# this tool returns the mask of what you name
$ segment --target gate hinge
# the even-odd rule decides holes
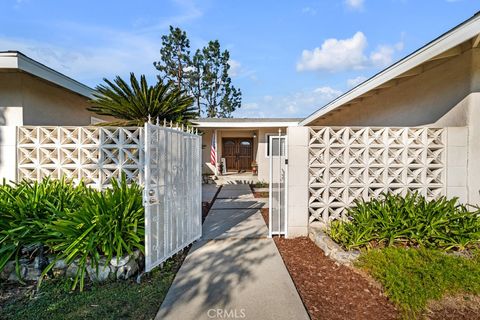
[[[285,159],[285,165],[288,165],[288,159]]]

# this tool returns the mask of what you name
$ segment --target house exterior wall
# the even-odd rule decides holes
[[[1,71],[0,76],[0,178],[14,181],[16,177],[16,126],[29,125],[77,126],[82,125],[89,125],[94,114],[86,110],[88,103],[87,98],[23,72],[13,71]]]
[[[87,98],[25,73],[19,72],[0,72],[0,110],[4,111],[0,116],[0,125],[60,125],[64,126],[73,125],[89,125],[93,114],[85,109],[89,106]],[[13,114],[5,112],[13,108],[21,108],[21,118],[18,117],[18,113]]]
[[[402,80],[395,86],[381,90],[378,94],[365,98],[360,102],[344,108],[322,119],[315,121],[312,125],[325,126],[417,126],[434,124],[443,118],[442,125],[449,126],[465,126],[466,118],[460,114],[454,117],[449,117],[447,123],[445,117],[451,109],[463,100],[469,93],[480,91],[480,49],[476,48],[467,51],[446,61],[431,62],[431,66],[421,74]]]
[[[449,197],[456,196],[465,201],[472,204],[480,204],[480,146],[480,48],[474,48],[463,53],[442,63],[436,62],[426,71],[418,75],[402,81],[393,87],[381,90],[378,94],[366,98],[362,101],[335,112],[325,118],[315,121],[312,125],[333,126],[409,126],[464,127],[467,141],[466,145],[460,145],[450,144],[457,152],[450,152],[450,159],[453,163],[466,161],[466,171],[455,164],[449,171]],[[464,152],[463,157],[458,154]]]

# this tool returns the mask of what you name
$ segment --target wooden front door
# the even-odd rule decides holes
[[[225,158],[227,171],[251,171],[251,165],[253,158],[253,139],[249,138],[224,138],[223,141],[222,157]]]

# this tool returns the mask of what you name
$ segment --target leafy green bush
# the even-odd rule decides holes
[[[480,212],[478,208],[474,211],[469,211],[465,205],[458,204],[458,199],[447,200],[444,196],[436,200],[428,201],[423,196],[416,194],[408,194],[404,197],[399,195],[385,194],[379,198],[368,201],[356,201],[355,206],[347,210],[350,221],[333,221],[328,231],[333,240],[349,249],[367,247],[380,247],[393,245],[408,246],[421,246],[448,250],[453,249],[460,250],[480,244]]]
[[[452,295],[465,293],[480,294],[480,255],[478,251],[474,251],[473,258],[468,258],[445,254],[439,250],[429,249],[399,248],[392,247],[379,250],[375,249],[361,254],[356,265],[369,273],[381,283],[390,299],[396,303],[406,314],[406,318],[415,318],[425,307],[429,300],[439,300],[445,295]]]
[[[259,181],[253,184],[254,189],[255,188],[267,188],[269,187],[269,183],[264,181]]]
[[[31,183],[24,181],[14,185],[3,184],[0,188],[0,271],[4,268],[7,262],[13,259],[17,261],[17,274],[19,270],[19,259],[22,255],[22,250],[28,247],[37,246],[65,261],[68,265],[75,261],[79,267],[74,281],[73,288],[80,282],[80,288],[83,289],[87,264],[97,268],[100,255],[110,259],[114,256],[120,257],[127,253],[131,254],[136,248],[144,253],[144,213],[141,187],[134,183],[128,184],[124,175],[120,181],[112,179],[112,188],[100,191],[89,188],[81,183],[76,185],[66,180],[58,180],[44,179],[40,182]],[[44,275],[53,267],[54,261],[44,271]]]
[[[11,185],[4,182],[0,187],[0,272],[8,261],[14,259],[18,261],[22,248],[44,242],[46,237],[44,226],[49,224],[56,218],[58,214],[70,210],[74,210],[80,206],[85,196],[86,187],[82,184],[76,186],[64,179],[60,180],[53,180],[46,178],[40,182],[35,182],[31,183],[24,181],[17,184]]]
[[[54,252],[58,252],[57,259],[64,259],[68,266],[76,260],[79,267],[73,283],[73,290],[80,282],[80,290],[83,290],[85,276],[87,265],[93,266],[98,270],[99,257],[104,256],[109,260],[114,256],[120,257],[127,253],[131,255],[136,248],[144,253],[144,212],[141,187],[134,183],[128,186],[125,176],[121,181],[111,180],[112,188],[101,192],[87,188],[83,204],[77,211],[66,211],[64,215],[45,226],[48,234],[46,243]],[[54,266],[55,260],[44,271],[44,275]]]

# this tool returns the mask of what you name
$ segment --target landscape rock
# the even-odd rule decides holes
[[[110,265],[114,266],[115,267],[120,267],[125,265],[130,261],[131,257],[130,255],[126,255],[126,256],[120,258],[116,257],[113,257],[110,261]]]
[[[67,265],[65,261],[66,260],[60,259],[56,261],[53,268],[56,269],[67,269],[68,266]]]
[[[128,263],[118,268],[116,274],[117,279],[121,279],[125,280],[131,277],[137,273],[139,269],[138,263],[133,259],[132,259],[128,261]]]
[[[15,261],[8,261],[1,273],[0,274],[0,279],[5,280],[9,279],[10,274],[13,272],[15,272]]]
[[[20,280],[17,273],[15,269],[11,272],[7,280],[17,282],[23,281],[26,277],[27,273],[27,267],[24,265],[20,265]]]
[[[66,276],[71,278],[75,277],[78,271],[78,266],[76,262],[73,262],[67,267],[66,272]]]
[[[119,259],[115,257],[109,260],[105,257],[100,259],[98,267],[98,274],[95,266],[87,265],[86,273],[92,282],[103,282],[107,280],[126,280],[136,275],[144,266],[144,259],[143,255],[139,250],[135,250],[131,255],[127,255]],[[55,260],[55,256],[49,256],[44,258],[36,257],[31,262],[26,258],[19,259],[20,269],[20,280],[16,273],[15,266],[15,261],[9,261],[0,274],[0,279],[15,282],[20,282],[21,280],[36,281],[41,277],[42,272],[48,263]],[[79,269],[77,259],[69,265],[62,258],[56,261],[49,274],[55,277],[64,277],[75,278]]]
[[[107,259],[101,259],[98,265],[98,269],[94,266],[87,265],[87,272],[91,281],[96,282],[104,282],[109,279],[111,272],[110,266],[109,265],[106,260]]]
[[[140,258],[141,254],[140,250],[134,250],[132,256],[133,259],[138,260]]]
[[[21,266],[25,268],[25,272],[22,276],[24,280],[33,281],[38,281],[39,277],[40,278],[42,271],[37,268],[36,268],[35,264],[32,264],[28,266]]]
[[[325,231],[325,226],[324,224],[316,226],[310,226],[309,231],[309,238],[329,257],[340,264],[345,265],[350,265],[359,257],[360,253],[359,251],[346,251],[340,246],[331,239]]]

